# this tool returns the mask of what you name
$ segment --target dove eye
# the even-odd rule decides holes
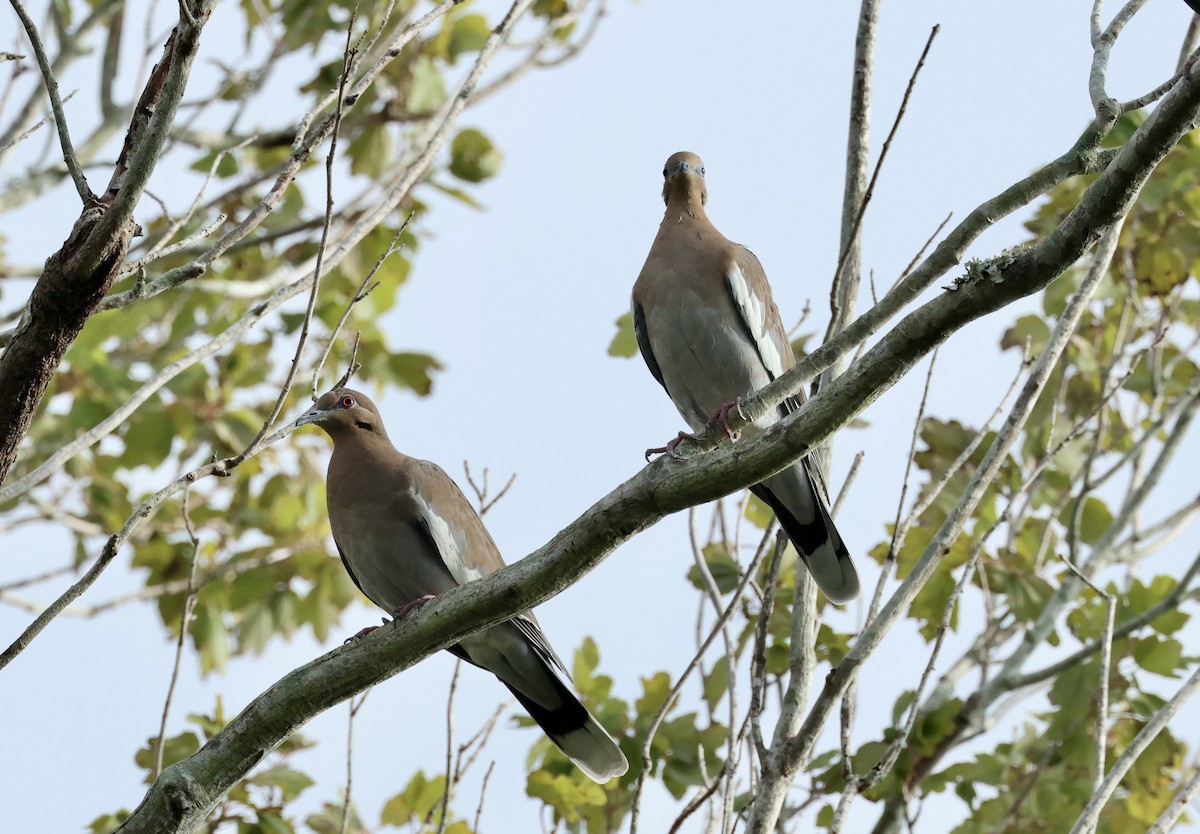
[[[352,395],[344,395],[339,402],[340,407],[346,409],[352,408],[356,405],[356,401]]]
[[[664,177],[664,178],[668,176],[668,170],[665,166],[662,173]]]

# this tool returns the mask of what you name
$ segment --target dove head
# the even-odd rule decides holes
[[[315,423],[335,440],[354,436],[375,435],[386,438],[386,431],[378,407],[364,394],[348,388],[338,388],[323,395],[296,422],[296,427]]]
[[[668,205],[677,202],[702,206],[706,203],[707,195],[704,177],[705,171],[702,160],[695,154],[690,152],[677,152],[668,159],[663,169],[664,184],[663,189],[663,200]]]

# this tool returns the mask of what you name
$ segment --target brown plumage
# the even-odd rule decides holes
[[[326,484],[329,517],[335,543],[351,578],[371,601],[396,617],[425,599],[490,574],[505,564],[478,514],[451,478],[438,465],[404,455],[392,445],[377,407],[364,394],[345,388],[325,393],[296,424],[314,423],[327,432],[334,443]],[[472,635],[449,649],[462,659],[496,674],[557,746],[589,776],[600,783],[626,772],[628,764],[617,745],[561,680],[555,668],[566,674],[563,664],[551,648],[532,613],[528,612]]]
[[[632,293],[632,316],[639,347],[651,372],[666,391],[694,432],[793,366],[794,357],[761,263],[749,249],[726,239],[709,221],[705,209],[707,198],[703,162],[694,154],[680,151],[669,158],[663,171],[665,215]],[[843,603],[857,596],[860,584],[847,550],[830,517],[824,477],[816,458],[807,457],[750,489],[773,510],[819,586],[833,602]],[[802,391],[781,406],[778,415],[770,415],[746,431],[757,431],[799,407],[805,398]]]

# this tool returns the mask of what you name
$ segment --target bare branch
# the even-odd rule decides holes
[[[860,245],[860,230],[865,211],[872,198],[877,181],[889,149],[905,113],[918,76],[923,67],[934,39],[940,30],[940,25],[934,25],[910,78],[890,131],[884,142],[869,183],[861,196],[848,231],[843,217],[842,251],[835,269],[832,285],[835,292],[843,292],[840,288],[845,268],[851,256],[851,251]],[[842,313],[842,306],[835,297],[831,295],[831,305],[833,315],[826,339],[845,327],[845,320],[851,311],[848,307]],[[853,288],[857,290],[858,279],[852,279]],[[860,21],[860,37],[864,25]],[[829,380],[822,376],[822,385]],[[840,325],[835,330],[835,321]]]
[[[9,0],[23,26],[34,52],[48,95],[61,146],[63,160],[73,180],[78,196],[85,205],[96,198],[81,168],[72,143],[57,80],[45,51],[36,26],[26,11],[21,0]]]
[[[861,234],[860,213],[870,195],[865,192],[868,166],[871,89],[876,36],[880,6],[879,0],[862,0],[859,11],[851,91],[839,251],[844,252],[845,265],[836,272],[830,294],[831,318],[826,334],[826,340],[845,326],[853,312],[861,275]],[[822,375],[830,380],[835,377],[839,369],[836,363]]]
[[[170,681],[164,702],[155,752],[154,778],[162,771],[166,730],[171,704],[177,683],[186,637],[196,602],[196,579],[199,556],[199,540],[192,524],[189,505],[190,489],[185,488],[183,495],[182,515],[186,530],[192,545],[192,550],[186,592]]]

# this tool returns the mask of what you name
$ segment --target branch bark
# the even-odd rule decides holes
[[[0,359],[0,484],[5,480],[34,415],[64,355],[112,285],[138,228],[131,217],[161,154],[199,46],[199,36],[216,0],[205,0],[192,22],[180,21],[166,43],[162,59],[151,74],[132,119],[108,192],[101,198],[88,201],[63,246],[47,260],[16,331]]]

